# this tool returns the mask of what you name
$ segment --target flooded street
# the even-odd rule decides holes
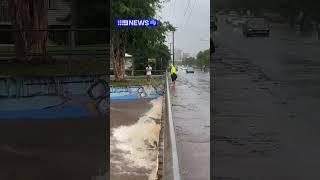
[[[308,179],[319,179],[318,170],[320,159],[316,154],[320,151],[319,136],[319,110],[320,100],[319,95],[320,85],[319,76],[320,72],[319,53],[319,42],[308,38],[303,38],[293,33],[290,28],[278,23],[271,24],[272,30],[269,38],[259,37],[245,38],[241,33],[241,28],[235,28],[224,23],[224,17],[220,17],[219,29],[216,33],[216,42],[220,45],[212,58],[215,84],[211,94],[214,99],[213,103],[215,108],[213,113],[214,143],[213,155],[214,165],[213,172],[216,179],[237,179],[241,180],[254,179],[266,180],[271,179],[276,180],[289,179],[293,180]]]
[[[184,180],[208,180],[210,173],[210,95],[210,78],[208,72],[202,72],[196,69],[194,74],[187,74],[184,70],[180,69],[178,71],[178,76],[175,88],[171,88],[171,97],[173,118],[176,129],[178,144],[178,148],[182,175]]]

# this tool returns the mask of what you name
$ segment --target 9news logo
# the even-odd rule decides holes
[[[156,19],[117,19],[115,23],[116,27],[156,27],[158,24],[158,20]]]

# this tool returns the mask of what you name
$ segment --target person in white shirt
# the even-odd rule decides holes
[[[149,86],[150,84],[151,86],[151,78],[152,72],[152,68],[149,63],[148,66],[146,68],[146,78]]]

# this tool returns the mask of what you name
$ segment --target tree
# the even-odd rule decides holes
[[[27,62],[34,61],[38,62],[47,60],[48,42],[48,32],[43,30],[48,28],[48,0],[9,0],[9,4],[12,20],[13,25],[17,30],[15,33],[15,41],[16,57],[18,61]]]
[[[152,65],[153,69],[162,70],[161,68],[165,68],[166,65],[168,65],[168,63],[171,57],[170,56],[170,51],[168,47],[166,45],[162,44],[157,44],[157,45],[153,47],[135,48],[127,48],[127,52],[132,55],[133,55],[133,65],[134,69],[140,69],[138,70],[144,69],[146,65],[148,62],[148,58],[151,58],[156,59],[156,64],[154,64]]]
[[[187,57],[183,59],[183,64],[186,65],[191,66],[195,64],[196,59],[193,57]]]
[[[196,59],[196,65],[201,68],[204,66],[208,66],[210,62],[210,53],[208,48],[207,50],[201,51],[197,54]]]
[[[170,51],[168,47],[166,45],[162,44],[160,45],[156,48],[155,57],[159,66],[156,68],[159,69],[163,70],[164,69],[160,69],[163,68],[165,69],[169,63],[169,61],[171,58]]]
[[[210,60],[210,49],[206,49],[208,50],[201,51],[197,53],[196,58],[192,57],[185,58],[183,61],[183,64],[186,65],[193,66],[197,66],[198,68],[202,68],[204,66],[209,66]]]
[[[113,23],[111,25],[111,58],[113,66],[115,78],[116,81],[122,81],[125,77],[125,59],[124,61],[125,52],[129,52],[130,54],[137,55],[137,49],[144,50],[138,53],[149,56],[154,50],[165,42],[165,33],[170,30],[175,29],[167,22],[158,22],[158,26],[155,28],[116,28],[114,23],[116,19],[126,18],[130,19],[137,18],[151,18],[155,17],[157,10],[161,8],[161,4],[160,0],[119,0],[117,1],[113,1],[111,5],[112,12],[111,13],[111,18]]]

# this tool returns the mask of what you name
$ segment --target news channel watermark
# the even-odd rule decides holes
[[[118,19],[115,21],[115,25],[117,28],[124,27],[154,27],[158,26],[158,20],[156,19]]]

